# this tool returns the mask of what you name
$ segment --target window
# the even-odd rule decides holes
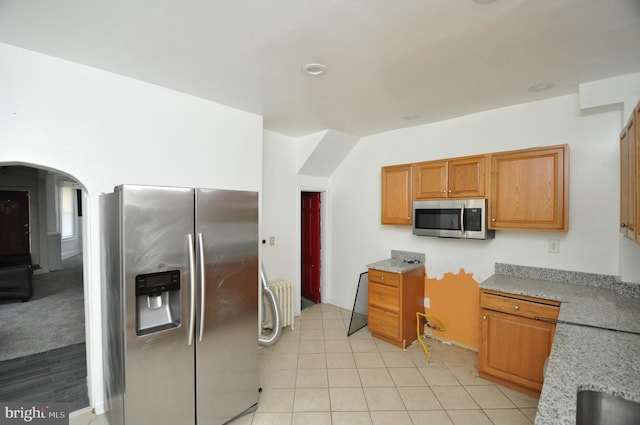
[[[71,187],[60,187],[60,203],[61,225],[61,233],[62,239],[76,237],[76,220],[75,189]]]

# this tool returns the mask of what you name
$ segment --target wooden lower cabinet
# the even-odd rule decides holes
[[[553,301],[491,291],[481,290],[481,342],[478,368],[480,377],[511,388],[534,397],[539,397],[543,383],[543,368],[551,350],[560,303]]]
[[[416,312],[423,312],[424,282],[425,272],[423,267],[418,268],[404,273],[395,273],[373,269],[368,269],[368,327],[373,336],[396,346],[405,348],[417,339],[416,330]]]

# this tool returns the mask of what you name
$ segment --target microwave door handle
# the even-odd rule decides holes
[[[461,233],[463,236],[465,232],[464,225],[464,214],[465,206],[463,202],[460,209],[460,225]]]

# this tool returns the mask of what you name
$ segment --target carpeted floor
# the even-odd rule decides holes
[[[33,275],[33,297],[27,302],[8,300],[0,301],[0,361],[26,356],[76,344],[83,343],[85,339],[84,303],[82,267],[82,255],[63,261],[63,270]]]

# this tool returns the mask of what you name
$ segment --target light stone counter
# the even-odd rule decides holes
[[[617,282],[613,278],[605,276],[496,264],[496,274],[480,284],[480,288],[561,301],[561,307],[558,322],[536,417],[535,425],[575,424],[577,392],[584,389],[601,391],[628,399],[640,402],[640,300],[637,296],[640,285]]]
[[[401,274],[424,266],[425,260],[425,254],[403,251],[391,250],[391,258],[373,263],[367,265],[367,268]]]

